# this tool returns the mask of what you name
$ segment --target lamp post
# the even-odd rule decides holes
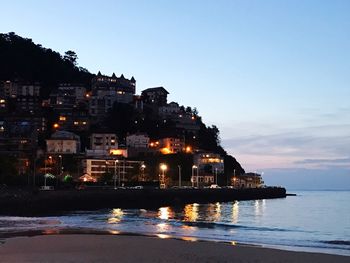
[[[216,185],[218,185],[217,170],[219,169],[215,168],[215,174],[216,178],[215,183],[216,181]]]
[[[139,181],[144,181],[144,170],[146,167],[146,165],[142,163],[140,169],[141,167],[141,180]]]
[[[192,167],[192,187],[194,187],[194,177],[195,179],[194,174],[194,170],[197,169],[196,177],[197,187],[197,188],[199,187],[198,176],[198,166],[194,165]]]
[[[192,187],[194,187],[194,170],[196,167],[194,164],[192,167],[192,174],[191,179]]]
[[[119,160],[115,160],[114,163],[114,189],[117,189],[116,184],[116,164],[118,161]]]
[[[161,163],[160,166],[160,170],[162,171],[160,183],[160,187],[161,189],[165,188],[165,172],[167,169],[167,165],[163,163]]]
[[[181,187],[181,165],[178,165],[179,175],[179,185],[178,185],[180,189]]]

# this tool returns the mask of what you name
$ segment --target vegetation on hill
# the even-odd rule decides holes
[[[0,80],[13,80],[17,79],[23,81],[36,82],[40,82],[43,87],[42,94],[45,98],[57,84],[66,82],[79,83],[90,85],[92,76],[94,76],[85,69],[77,66],[77,56],[75,52],[71,51],[67,51],[64,56],[50,49],[42,47],[40,44],[36,44],[30,39],[21,37],[12,32],[5,34],[0,34]]]

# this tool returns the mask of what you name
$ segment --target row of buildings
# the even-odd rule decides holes
[[[17,156],[18,162],[17,166],[19,174],[26,174],[31,172],[34,163],[40,158],[44,159],[43,165],[33,172],[45,173],[49,171],[60,176],[71,171],[64,169],[65,165],[62,161],[66,155],[76,158],[79,167],[75,174],[84,180],[98,181],[107,173],[118,174],[119,181],[126,181],[137,174],[139,181],[154,178],[145,172],[144,156],[163,155],[182,153],[193,155],[193,163],[191,183],[205,185],[216,183],[216,176],[224,173],[224,158],[218,154],[197,149],[193,141],[186,141],[185,133],[195,140],[200,128],[199,116],[193,111],[186,109],[175,102],[168,103],[167,98],[169,92],[162,87],[150,88],[142,91],[140,95],[136,95],[136,81],[133,76],[130,80],[123,76],[117,77],[114,73],[111,77],[103,75],[99,72],[91,81],[91,87],[70,83],[62,83],[58,87],[54,87],[48,97],[43,97],[41,83],[28,83],[20,81],[1,81],[0,86],[0,154]],[[116,103],[127,104],[132,106],[141,115],[147,111],[153,113],[153,118],[165,123],[172,123],[172,133],[163,132],[162,136],[151,137],[145,132],[128,133],[124,138],[118,138],[117,134],[105,129],[91,129],[99,125]]]

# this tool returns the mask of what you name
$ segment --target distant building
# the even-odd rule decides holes
[[[118,148],[118,143],[116,134],[112,133],[92,133],[90,137],[90,149],[86,149],[86,155],[89,156],[107,156],[111,155],[111,151],[113,150],[117,150]]]
[[[204,185],[208,185],[216,183],[216,177],[224,173],[224,158],[219,155],[219,154],[207,152],[203,152],[194,155],[194,168],[193,166],[194,171],[192,175],[191,180],[196,186],[198,178],[198,185],[202,186]]]
[[[172,117],[172,121],[176,123],[175,124],[176,129],[180,130],[184,130],[188,132],[190,132],[194,134],[197,134],[200,129],[200,125],[198,121],[197,120],[198,117],[193,115],[194,114],[184,112],[182,113],[180,112],[179,114],[175,115]]]
[[[87,95],[85,87],[82,85],[76,85],[68,83],[64,83],[66,84],[60,84],[57,90],[51,93],[50,96],[50,104],[53,108],[55,110],[59,111],[66,110],[70,110],[74,107],[76,107],[81,103],[86,103],[86,95]]]
[[[263,186],[264,184],[264,182],[261,175],[257,173],[245,173],[247,174],[235,176],[231,178],[231,184],[236,188],[259,188]]]
[[[73,133],[65,131],[58,131],[54,133],[53,133],[51,137],[51,138],[46,140],[47,148],[47,152],[53,154],[76,154],[80,152],[80,136],[76,135]]]
[[[136,86],[136,81],[133,76],[130,80],[125,78],[123,74],[118,78],[114,73],[111,77],[105,76],[98,72],[97,76],[92,79],[92,90],[89,96],[89,111],[91,116],[98,117],[103,117],[113,106],[114,102],[123,103],[132,103],[134,98]]]
[[[165,137],[167,138],[163,138],[159,139],[159,145],[157,145],[161,152],[161,153],[166,154],[172,154],[182,152],[185,150],[185,146],[184,139],[173,137]]]
[[[83,131],[87,131],[90,126],[90,122],[88,108],[88,100],[86,90],[83,85],[66,83],[64,84],[60,84],[57,90],[53,91],[50,95],[49,103],[43,100],[43,105],[46,107],[51,107],[58,116],[58,118],[55,123],[59,129],[64,130],[76,132]]]
[[[174,102],[172,102],[166,105],[158,107],[158,112],[160,116],[164,118],[169,117],[176,115],[180,112],[180,108],[178,103]]]
[[[41,87],[39,83],[29,83],[14,81],[6,81],[1,83],[0,88],[0,108],[7,108],[7,111],[12,114],[14,113],[18,114],[19,113],[32,114],[32,115],[40,113],[41,109],[41,104],[40,91]]]
[[[126,143],[127,147],[138,148],[148,148],[150,139],[148,135],[143,133],[135,133],[137,134],[133,134],[127,135],[126,139]]]
[[[145,104],[147,104],[159,106],[165,106],[167,103],[167,96],[169,93],[167,90],[162,87],[157,87],[153,88],[150,88],[142,91],[142,95],[141,95]]]

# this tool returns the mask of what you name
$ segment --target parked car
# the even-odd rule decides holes
[[[221,187],[216,184],[213,184],[209,186],[211,187],[209,188],[214,189],[220,189]]]

